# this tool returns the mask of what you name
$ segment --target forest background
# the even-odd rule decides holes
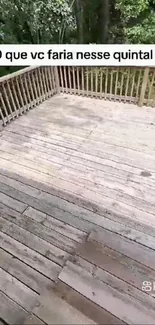
[[[0,44],[88,44],[155,44],[155,0],[0,0]],[[19,69],[21,67],[0,67],[0,76]]]

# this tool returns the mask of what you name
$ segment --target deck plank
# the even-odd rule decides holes
[[[76,254],[91,263],[114,275],[128,283],[141,290],[143,282],[147,280],[153,283],[155,278],[155,271],[148,268],[143,264],[139,263],[115,250],[109,248],[101,244],[91,240],[92,241],[87,241],[80,245],[78,249],[76,250]],[[152,295],[152,291],[147,293]]]
[[[86,316],[70,305],[65,301],[56,296],[54,292],[51,291],[50,293],[40,296],[39,302],[39,306],[38,306],[33,309],[33,313],[43,320],[48,324],[60,324],[58,325],[65,324],[91,324],[95,324],[95,322]]]
[[[51,195],[30,187],[0,175],[0,182],[2,179],[5,183],[0,183],[1,185],[0,187],[2,192],[3,190],[5,194],[13,195],[15,198],[18,194],[18,198],[25,203],[32,206],[39,208],[40,205],[38,201],[37,202],[29,197],[28,194],[24,196],[23,192],[28,193],[32,195],[33,197],[38,198],[43,200],[43,202],[47,202],[49,207],[49,213],[51,213],[49,203],[51,204],[51,210],[53,215],[56,210],[54,210],[54,206],[59,206],[63,211],[67,210],[74,215],[92,223],[94,223],[99,226],[119,234],[151,248],[155,248],[155,240],[153,237],[146,235],[142,232],[132,229],[110,220],[104,217],[88,211],[76,206],[72,204],[67,203],[63,200],[55,198]],[[53,230],[52,220],[54,219],[50,218],[49,217],[47,221],[47,215],[43,214],[41,222],[45,225],[52,223],[51,224]],[[77,236],[76,240],[79,241],[84,238],[85,234],[84,232],[77,231]],[[33,214],[36,210],[32,209],[33,213],[29,217],[33,218]],[[75,232],[73,228],[69,228],[71,232]],[[40,210],[44,209],[41,205]],[[24,214],[28,215],[25,210]],[[60,225],[60,229],[62,225],[60,222],[59,227]],[[7,184],[11,184],[10,188]],[[15,190],[11,187],[15,186]],[[27,211],[31,211],[30,207]],[[21,190],[19,193],[18,189]],[[36,215],[36,218],[39,213]],[[44,220],[46,221],[44,224]]]
[[[83,323],[86,316],[99,325],[102,319],[108,324],[140,323],[153,324],[155,318],[154,303],[154,292],[142,292],[142,281],[155,281],[155,189],[154,152],[155,148],[154,137],[155,111],[144,107],[139,115],[139,108],[132,105],[109,102],[64,94],[52,97],[7,126],[0,134],[0,319],[9,324],[21,323],[26,324],[61,322],[75,323],[75,316],[77,311],[77,321]],[[59,314],[60,306],[68,308],[69,314]],[[32,308],[37,301],[36,296],[40,298],[38,305]],[[86,306],[89,312],[83,311]],[[20,300],[20,292],[24,293]]]
[[[106,310],[97,305],[93,302],[89,300],[83,295],[73,289],[69,286],[67,285],[63,282],[59,280],[53,290],[54,290],[56,294],[66,301],[75,308],[77,309],[98,324],[102,325],[106,325],[111,324],[111,325],[120,324],[118,325],[124,324],[124,322],[113,315]]]
[[[35,240],[37,244],[37,240],[35,236],[41,237],[40,241],[40,242],[44,243],[44,248],[45,246],[46,248],[46,243],[45,244],[41,239],[45,240],[48,244],[49,243],[57,247],[58,249],[54,248],[54,247],[47,244],[48,245],[47,247],[52,249],[53,247],[53,251],[55,251],[56,256],[62,255],[63,257],[63,250],[64,250],[69,253],[75,250],[75,249],[78,245],[78,243],[72,239],[69,238],[54,230],[47,227],[40,223],[36,222],[32,219],[23,215],[16,215],[18,216],[12,218],[12,216],[8,215],[4,215],[3,221],[2,219],[0,219],[2,224],[4,224],[4,228],[7,222],[4,222],[4,218],[18,225],[17,228],[14,224],[14,228],[19,229],[19,226],[20,227],[28,231],[30,233],[29,236],[32,234],[36,235],[31,237],[34,238],[34,247],[38,247],[35,243]],[[68,256],[69,255],[64,253],[64,255]],[[8,229],[9,232],[12,229]],[[26,235],[26,231],[25,232],[25,237]],[[38,245],[40,246],[39,243],[38,241]],[[9,225],[12,226],[13,228],[13,225]],[[22,233],[22,229],[21,230]]]
[[[118,276],[117,278],[116,274],[114,275],[104,270],[97,266],[94,267],[93,263],[89,262],[84,259],[80,257],[75,256],[73,262],[74,264],[91,273],[94,278],[98,279],[102,282],[115,289],[119,292],[126,294],[135,299],[146,306],[149,309],[155,311],[154,297],[151,295],[147,295],[144,291],[143,293],[142,289],[143,281],[141,284],[141,288],[136,288],[120,278],[122,278],[121,273],[119,278]],[[139,269],[139,272],[143,271],[142,270]],[[139,273],[137,273],[138,277]]]
[[[12,255],[0,248],[0,266],[3,270],[8,272],[11,275],[39,294],[42,293],[43,290],[47,289],[51,290],[52,289],[54,284],[52,280],[49,279],[42,274],[18,259],[18,258],[13,255]]]
[[[0,267],[0,285],[1,291],[11,298],[14,301],[21,306],[26,310],[29,312],[31,312],[38,302],[37,300],[39,297],[39,295],[26,286],[18,280],[2,269]]]
[[[77,265],[75,265],[71,262],[67,262],[67,265],[63,269],[59,276],[59,279],[87,297],[89,299],[93,301],[100,306],[112,313],[117,317],[130,324],[132,323],[136,324],[137,323],[145,324],[153,324],[153,320],[155,316],[155,312],[151,311],[142,304],[137,300],[132,297],[132,298],[128,295],[118,291],[110,286],[105,284],[98,279],[93,277],[91,273]]]
[[[65,262],[68,258],[69,254],[65,251],[56,246],[52,244],[33,234],[33,231],[29,232],[29,227],[27,227],[28,221],[21,217],[20,224],[21,226],[25,221],[25,229],[9,221],[13,221],[11,217],[5,215],[4,218],[0,217],[0,223],[1,231],[2,231],[21,243],[27,246],[37,252],[46,257],[50,260],[56,263],[61,266],[63,266]],[[39,233],[39,224],[38,226],[38,235]],[[14,217],[13,220],[14,222]]]
[[[61,189],[58,185],[58,182],[54,182],[54,179],[44,175],[43,174],[35,173],[25,167],[20,174],[15,164],[7,162],[8,169],[14,169],[15,167],[15,172],[13,173],[4,169],[0,169],[2,175],[7,176],[11,185],[14,180],[19,181],[22,185],[27,184],[26,185],[30,186],[30,192],[31,194],[32,187],[38,190],[38,189],[51,195],[55,197],[52,200],[55,206],[55,200],[60,200],[59,206],[61,207],[63,201],[63,204],[66,200],[69,207],[69,203],[73,203],[78,212],[80,206],[89,212],[94,212],[102,216],[105,216],[112,220],[122,224],[126,225],[126,216],[121,214],[115,213],[106,209],[101,205],[99,205],[91,201],[89,201],[76,195],[68,189],[69,191],[63,190],[63,186],[64,182],[61,182]],[[128,218],[128,225],[129,227],[154,236],[154,228],[145,222],[143,223],[136,219]],[[83,229],[85,229],[85,225],[83,223]],[[16,181],[13,186],[17,185]],[[6,184],[7,183],[7,179],[5,179]],[[82,224],[82,219],[81,222]]]
[[[149,212],[143,208],[142,211],[141,206],[137,206],[137,202],[131,205],[126,203],[127,198],[124,202],[124,199],[120,201],[119,196],[124,197],[118,193],[117,198],[106,196],[106,191],[104,194],[98,191],[98,187],[94,186],[90,187],[90,188],[79,185],[73,181],[71,176],[67,177],[67,181],[63,180],[57,176],[52,179],[53,186],[55,185],[61,188],[63,184],[65,191],[69,191],[74,194],[78,195],[87,200],[89,200],[96,204],[100,205],[105,206],[105,210],[107,210],[118,213],[123,214],[129,218],[135,218],[140,220],[141,222],[146,223],[146,219],[148,222],[148,224],[153,225],[154,223],[154,212],[153,207],[148,206]],[[22,160],[20,157],[20,165],[19,162],[19,158],[10,153],[4,154],[5,158],[9,159],[12,162],[14,162],[21,167],[22,165],[25,169],[25,166],[30,168],[33,171],[36,165],[37,171],[49,175],[53,178],[56,173],[58,176],[58,171],[56,167],[53,166],[51,167],[40,166],[34,162],[33,163],[25,158],[23,158],[23,166],[22,164]],[[2,164],[2,156],[0,159],[1,166],[3,164],[6,169],[7,160]],[[130,199],[132,200],[132,196]],[[134,197],[133,200],[134,202]]]
[[[6,234],[2,232],[0,232],[0,244],[2,248],[22,261],[24,257],[24,262],[44,275],[49,278],[49,279],[56,280],[59,272],[60,272],[61,268],[61,267],[31,249],[12,238]]]
[[[1,317],[7,324],[11,325],[20,324],[18,325],[24,324],[25,320],[26,321],[25,325],[31,324],[32,323],[29,323],[28,319],[33,319],[34,323],[39,325],[43,325],[44,323],[45,322],[41,322],[37,317],[32,314],[31,314],[26,311],[12,300],[6,295],[2,292],[0,290],[0,313]]]
[[[139,244],[135,242],[113,233],[107,230],[102,230],[98,232],[93,231],[93,232],[89,235],[88,240],[92,240],[102,244],[121,253],[138,262],[154,270],[155,270],[155,250],[149,248]]]

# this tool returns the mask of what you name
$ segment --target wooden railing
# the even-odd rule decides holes
[[[11,120],[28,111],[32,108],[39,104],[53,95],[58,92],[58,83],[56,69],[52,67],[29,67],[6,76],[0,78],[0,115],[1,123],[4,125]]]
[[[110,100],[116,100],[124,102],[134,103],[140,106],[145,105],[155,106],[155,70],[154,68],[126,67],[59,67],[58,69],[60,84],[60,91],[63,92],[73,94],[84,95],[98,98],[102,98]]]
[[[30,67],[0,78],[0,123],[5,125],[13,119],[21,115],[55,94],[60,92],[107,99],[109,100],[120,101],[138,104],[139,106],[146,105],[154,107],[155,105],[155,68],[109,67]]]

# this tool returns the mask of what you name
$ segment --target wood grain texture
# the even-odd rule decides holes
[[[94,241],[87,241],[80,245],[76,253],[84,259],[93,264],[114,275],[137,288],[141,290],[143,282],[147,279],[153,283],[155,278],[155,271],[154,271],[140,263],[139,263],[115,250],[107,247],[98,243]],[[152,295],[152,291],[150,294]]]
[[[154,152],[155,148],[154,139],[155,112],[149,108],[140,109],[132,105],[102,101],[98,99],[81,97],[73,94],[81,94],[79,69],[73,69],[73,83],[72,96],[66,93],[49,98],[56,90],[55,77],[55,70],[38,68],[37,73],[32,69],[27,71],[22,81],[18,77],[19,95],[24,105],[21,112],[19,105],[12,111],[7,119],[13,118],[23,111],[29,110],[28,114],[16,119],[0,133],[0,319],[8,324],[63,323],[76,323],[121,324],[153,324],[155,318],[154,303],[154,292],[142,292],[142,282],[147,281],[154,282],[155,276],[155,161]],[[82,76],[82,82],[86,87],[87,96],[93,84],[93,69],[89,72],[91,77],[90,84]],[[101,97],[102,83],[98,87],[95,83],[95,92],[91,95]],[[61,69],[61,77],[66,79],[62,86],[65,91],[67,85],[66,70]],[[110,77],[117,79],[113,96],[117,96],[118,71]],[[132,100],[134,79],[133,75],[130,94],[126,94],[130,103]],[[29,80],[31,84],[31,93],[28,92]],[[109,76],[105,74],[105,84]],[[25,87],[24,92],[21,87],[22,83]],[[9,93],[11,88],[7,87]]]
[[[155,316],[155,312],[152,311],[148,308],[144,307],[144,305],[140,302],[134,298],[121,291],[119,291],[104,283],[97,278],[93,277],[93,275],[85,269],[81,267],[70,262],[67,262],[67,265],[63,269],[59,276],[59,279],[67,284],[100,306],[112,313],[117,317],[121,319],[129,324],[139,324],[137,323],[146,324],[153,324],[153,320]]]
[[[88,317],[92,319],[98,324],[106,324],[104,325],[111,324],[124,324],[124,322],[114,316],[106,310],[100,307],[90,300],[89,300],[83,295],[73,289],[69,286],[67,285],[63,282],[59,280],[53,290],[56,294],[64,300],[75,308],[77,309]]]

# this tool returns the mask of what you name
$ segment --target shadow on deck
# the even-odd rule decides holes
[[[140,112],[136,106],[66,95],[57,95],[43,103],[12,123],[2,130],[0,140],[0,290],[0,323],[15,324],[129,324],[153,324],[155,318],[154,289],[155,277],[155,178],[154,168],[155,158],[154,132],[155,113],[151,108],[145,108]]]

